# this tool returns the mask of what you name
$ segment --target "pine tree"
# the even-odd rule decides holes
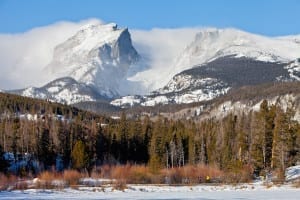
[[[248,133],[250,132],[250,128],[247,121],[249,120],[243,112],[238,123],[237,134],[237,139],[238,145],[237,143],[238,159],[239,161],[245,164],[249,162],[249,147],[250,139]]]
[[[163,137],[167,132],[164,125],[163,119],[160,116],[159,118],[154,125],[153,131],[149,147],[149,157],[150,155],[149,165],[153,167],[151,168],[155,171],[165,163],[164,161],[167,159],[165,154],[166,152],[166,148],[168,148],[164,145],[166,144]]]
[[[128,135],[129,133],[128,122],[126,118],[126,114],[123,112],[120,119],[119,130],[118,132],[120,144],[119,149],[120,150],[119,159],[121,163],[126,163],[128,159]]]
[[[231,165],[237,160],[236,140],[237,135],[236,132],[236,127],[237,117],[232,114],[229,114],[225,119],[223,123],[221,128],[223,129],[224,137],[222,148],[222,154],[221,167],[225,169],[228,169],[232,167]]]
[[[188,160],[189,164],[193,165],[196,164],[196,148],[195,141],[196,127],[195,123],[192,123],[190,128],[186,131],[188,131],[187,136],[188,134]]]
[[[89,160],[88,153],[86,150],[86,147],[84,143],[80,140],[76,141],[75,145],[74,145],[72,153],[71,152],[72,164],[73,168],[77,169],[78,170],[87,169],[89,164]]]
[[[57,136],[59,141],[57,153],[62,156],[64,166],[69,166],[70,162],[71,147],[70,144],[70,126],[66,123],[60,122],[58,125],[58,136]]]
[[[17,158],[17,153],[19,153],[19,148],[17,147],[19,147],[18,143],[19,145],[20,133],[19,135],[20,127],[20,120],[16,118],[16,119],[13,120],[13,125],[12,142],[11,147],[12,151],[14,154],[15,158]]]
[[[103,164],[105,155],[105,150],[109,149],[108,148],[108,142],[104,136],[102,128],[100,127],[97,132],[96,137],[96,151],[97,161]]]
[[[38,144],[37,150],[37,154],[38,158],[44,165],[44,166],[46,169],[50,167],[55,163],[55,155],[53,150],[53,146],[50,140],[51,140],[50,136],[49,129],[42,125],[42,127],[40,127],[40,137],[39,135],[37,146]]]
[[[287,108],[285,113],[281,108],[277,108],[276,113],[274,133],[273,139],[272,160],[272,169],[278,168],[284,171],[286,167],[291,166],[296,164],[297,160],[297,125],[299,126],[298,122],[293,120],[294,113],[291,108]]]
[[[216,134],[218,134],[217,130],[218,126],[218,123],[214,121],[216,120],[211,119],[206,122],[206,123],[200,125],[202,126],[206,126],[205,131],[207,151],[207,164],[219,164],[220,162],[220,155],[222,155],[218,152],[220,152],[221,145],[217,145],[219,140],[221,142],[218,144],[221,144],[222,139],[221,137]]]
[[[1,144],[0,145],[0,172],[6,173],[7,171],[7,169],[9,165],[9,163],[5,160],[4,155],[4,154]]]
[[[259,114],[255,112],[251,118],[251,129],[250,133],[251,141],[249,149],[250,150],[251,158],[251,163],[253,164],[255,173],[259,175],[263,169],[265,169],[265,153],[264,147],[265,149],[265,142],[264,144],[265,138],[264,131],[265,125],[264,127],[264,122],[261,118]]]
[[[252,125],[252,139],[251,154],[256,170],[259,171],[264,170],[265,173],[271,169],[272,152],[273,138],[274,120],[276,113],[276,107],[274,106],[268,107],[268,103],[265,99],[261,104],[260,106],[260,110],[257,114],[256,112]]]

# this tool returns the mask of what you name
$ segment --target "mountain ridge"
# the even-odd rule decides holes
[[[37,98],[48,98],[53,101],[58,101],[62,103],[72,104],[87,101],[112,100],[111,105],[123,107],[136,105],[153,106],[157,104],[182,103],[189,103],[208,100],[224,94],[236,84],[240,86],[276,81],[300,81],[300,68],[298,60],[300,49],[299,36],[274,37],[274,38],[257,35],[234,29],[202,29],[196,33],[193,42],[187,45],[174,60],[173,64],[162,69],[157,69],[153,66],[143,63],[143,59],[133,45],[130,33],[128,28],[120,28],[114,23],[108,24],[90,24],[83,27],[75,34],[64,42],[56,46],[53,53],[53,59],[44,69],[57,78],[54,82],[64,77],[63,82],[70,82],[66,77],[72,77],[72,83],[67,84],[67,88],[62,87],[51,90],[48,84],[40,88],[31,87],[23,90],[15,90],[10,92]],[[153,88],[148,95],[142,95],[143,90],[151,85],[155,79],[161,87]],[[254,81],[248,83],[245,79],[248,73]]]

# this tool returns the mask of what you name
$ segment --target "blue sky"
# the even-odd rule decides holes
[[[247,31],[271,36],[293,34],[300,34],[300,0],[105,0],[21,0],[0,0],[0,33],[14,33],[23,32],[39,26],[44,26],[61,20],[78,21],[89,18],[98,18],[106,22],[115,22],[123,26],[127,26],[134,29],[149,29],[157,27],[162,28],[195,27],[193,26],[203,27],[210,26],[222,28],[225,27],[235,27]]]

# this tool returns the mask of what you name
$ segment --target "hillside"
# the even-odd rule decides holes
[[[8,116],[17,116],[23,114],[27,114],[36,115],[34,114],[42,115],[53,114],[58,115],[62,115],[71,119],[76,117],[81,116],[88,119],[98,118],[102,118],[100,115],[79,109],[73,106],[70,106],[57,103],[44,100],[36,99],[34,98],[24,97],[17,95],[4,93],[0,93],[0,112],[2,119]]]
[[[145,106],[135,106],[125,109],[127,114],[128,113],[133,116],[148,115],[153,117],[161,114],[167,118],[178,119],[195,119],[200,120],[204,118],[215,116],[224,113],[223,107],[227,106],[227,114],[231,111],[247,112],[258,109],[258,104],[265,99],[269,101],[272,104],[276,104],[276,100],[282,99],[281,105],[285,108],[287,104],[291,103],[296,112],[297,119],[300,119],[300,112],[295,108],[300,108],[300,82],[276,82],[272,83],[268,83],[249,86],[245,86],[234,88],[228,91],[228,93],[212,100],[186,104],[178,104],[158,105],[149,107]],[[288,96],[289,96],[294,98],[283,99]],[[238,107],[233,105],[237,103]]]

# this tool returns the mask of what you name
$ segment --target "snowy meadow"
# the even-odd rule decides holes
[[[105,187],[79,187],[76,189],[51,190],[31,189],[22,191],[20,190],[0,192],[0,199],[55,199],[171,199],[195,199],[206,200],[237,199],[252,200],[256,199],[267,200],[276,199],[285,200],[283,199],[292,200],[300,199],[300,189],[290,185],[274,186],[270,187],[257,182],[257,184],[245,184],[233,186],[226,185],[222,186],[210,186],[206,185],[190,186],[170,186],[136,185],[129,185],[124,191],[116,190],[109,186]]]

